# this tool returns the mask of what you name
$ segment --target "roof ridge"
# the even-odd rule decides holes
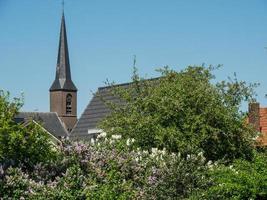
[[[130,81],[132,82],[127,82],[118,84],[110,85],[106,86],[98,87],[98,90],[102,90],[108,88],[110,88],[118,86],[123,86],[130,85],[134,83],[134,81]],[[162,77],[154,77],[156,78],[151,78],[140,80],[142,81],[145,80],[143,81],[148,81],[160,79]]]
[[[40,111],[42,112],[37,111],[39,112],[35,111],[19,111],[19,113],[57,113],[55,112],[46,112]]]
[[[55,113],[63,128],[68,136],[69,136],[69,133],[66,128],[64,122],[62,122],[62,121],[58,115],[58,113],[56,112],[52,112]]]

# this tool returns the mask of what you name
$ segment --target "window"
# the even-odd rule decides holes
[[[72,112],[72,95],[71,94],[67,94],[66,101],[66,114],[71,114]]]

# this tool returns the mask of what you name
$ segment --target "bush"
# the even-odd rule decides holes
[[[53,158],[56,153],[53,149],[47,135],[40,127],[33,123],[30,123],[26,126],[21,125],[14,122],[13,120],[15,116],[18,112],[22,105],[21,99],[15,98],[12,102],[9,97],[9,93],[4,92],[0,90],[0,162],[4,167],[13,166],[17,166],[22,165],[30,170],[36,163],[49,161]]]
[[[27,198],[32,194],[29,194],[33,191],[31,190],[32,182],[29,178],[29,176],[23,172],[20,168],[13,168],[11,167],[6,170],[5,175],[2,170],[0,182],[0,194],[1,198],[6,199],[8,199],[12,197],[14,199]]]
[[[236,160],[232,165],[228,166],[223,165],[219,166],[214,170],[210,172],[213,182],[212,186],[205,191],[198,194],[197,199],[237,199],[235,200],[252,199],[259,200],[263,199],[267,199],[267,154],[261,153],[261,154],[257,153],[253,161],[249,162],[245,160]]]

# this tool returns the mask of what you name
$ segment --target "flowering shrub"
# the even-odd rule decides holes
[[[31,195],[33,183],[32,181],[27,174],[23,173],[21,169],[19,168],[14,168],[10,167],[4,172],[2,169],[0,184],[0,191],[1,197],[8,199],[10,197],[11,197],[15,199],[23,198],[27,198]]]
[[[25,171],[23,167],[17,168],[1,168],[0,173],[0,196],[6,199],[9,197],[15,198],[36,199],[140,199],[155,199],[162,198],[167,199],[180,198],[180,199],[189,197],[191,192],[195,192],[206,187],[208,183],[205,173],[208,167],[202,154],[194,155],[189,155],[185,158],[179,154],[169,154],[164,150],[152,149],[150,152],[135,148],[133,139],[123,140],[118,136],[112,136],[107,139],[103,133],[97,140],[87,144],[76,142],[72,143],[65,141],[58,158],[52,162],[42,163],[37,164],[32,171]]]

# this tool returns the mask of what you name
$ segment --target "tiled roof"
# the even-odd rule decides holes
[[[105,103],[105,101],[114,103],[118,104],[122,104],[122,102],[118,96],[114,96],[112,93],[112,88],[113,90],[115,86],[116,87],[128,88],[131,83],[124,83],[126,84],[121,84],[112,86],[104,87],[100,87],[91,100],[82,114],[80,118],[73,129],[73,130],[70,135],[70,137],[81,137],[88,136],[88,130],[97,130],[97,126],[99,122],[105,118],[111,111],[110,110]],[[95,134],[91,133],[92,137]]]
[[[130,88],[133,83],[134,82],[131,82],[127,83],[120,84],[104,87],[99,87],[97,91],[90,102],[89,103],[71,132],[70,137],[76,137],[74,138],[84,137],[82,138],[89,136],[90,139],[92,137],[99,133],[99,129],[97,127],[98,123],[106,117],[111,112],[107,105],[106,106],[105,102],[109,102],[121,105],[123,104],[123,102],[119,97],[114,95],[114,92],[111,91],[115,88],[123,88],[125,89]],[[147,81],[152,81],[153,84],[158,83],[155,81],[160,79],[160,77],[155,78],[147,79],[145,80]],[[98,130],[98,131],[94,133],[93,130]],[[90,134],[91,135],[87,134],[89,129]]]
[[[18,123],[26,123],[30,120],[33,120],[40,124],[40,125],[50,133],[56,137],[58,138],[60,137],[64,137],[68,136],[68,134],[61,121],[56,112],[21,112],[13,119]]]

